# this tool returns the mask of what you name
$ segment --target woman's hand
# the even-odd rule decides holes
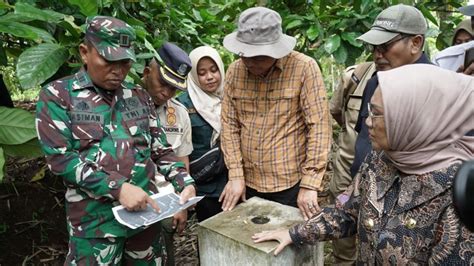
[[[289,229],[277,229],[279,230],[267,231],[263,231],[259,233],[254,234],[252,237],[254,243],[258,243],[268,241],[275,240],[279,242],[280,243],[275,250],[274,253],[275,256],[279,254],[285,247],[292,243],[293,243],[289,233]]]

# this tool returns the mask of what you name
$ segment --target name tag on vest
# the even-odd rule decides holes
[[[103,124],[104,122],[104,116],[103,114],[87,112],[77,111],[72,111],[71,114],[71,121],[74,123],[98,123]]]
[[[133,110],[123,112],[123,117],[125,121],[147,117],[148,117],[149,114],[148,109],[147,107],[138,107],[140,108],[132,109]]]

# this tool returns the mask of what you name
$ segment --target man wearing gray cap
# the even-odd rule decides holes
[[[372,52],[377,71],[383,71],[393,69],[408,64],[421,63],[430,64],[429,60],[423,52],[423,48],[427,29],[427,25],[426,20],[421,12],[416,7],[400,4],[389,7],[381,12],[377,17],[370,30],[358,38],[367,44],[369,50]],[[368,128],[365,121],[368,116],[368,110],[367,106],[374,92],[378,85],[378,78],[375,74],[368,82],[363,95],[358,120],[355,128],[358,133],[355,148],[355,154],[354,161],[351,167],[351,176],[354,177],[357,173],[366,156],[372,148],[368,132]]]
[[[299,208],[306,220],[318,212],[317,191],[322,189],[321,182],[326,168],[331,141],[331,130],[327,98],[320,70],[315,60],[293,50],[296,43],[296,39],[282,33],[280,14],[265,7],[254,7],[244,11],[239,18],[237,31],[225,36],[224,47],[241,57],[232,63],[227,71],[222,108],[222,148],[229,173],[229,180],[220,197],[224,211],[230,210],[240,201],[253,196],[257,196]]]

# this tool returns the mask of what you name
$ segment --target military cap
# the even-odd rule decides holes
[[[87,19],[86,24],[86,32],[85,36],[88,41],[90,41],[97,50],[99,54],[109,61],[116,61],[125,59],[129,59],[136,61],[135,53],[132,44],[136,37],[134,29],[129,25],[123,21],[115,18],[104,16],[95,16]]]
[[[191,61],[187,53],[173,43],[165,42],[158,51],[160,58],[157,58],[159,62],[159,67],[160,75],[166,83],[178,89],[182,90],[186,90],[187,88],[186,78],[192,67]]]

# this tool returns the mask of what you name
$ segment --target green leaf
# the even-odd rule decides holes
[[[0,182],[2,182],[3,181],[4,173],[5,158],[4,153],[2,147],[0,147]]]
[[[80,39],[81,28],[74,23],[74,18],[72,17],[68,17],[63,21],[57,24],[59,25],[65,29],[76,39]]]
[[[8,4],[8,3],[4,1],[0,1],[0,10],[6,9],[13,8],[13,6]]]
[[[0,46],[0,65],[2,65],[6,66],[8,64],[8,60],[7,57],[6,52],[3,46]]]
[[[141,40],[147,38],[145,37],[149,34],[148,31],[144,28],[142,27],[137,25],[133,25],[132,28],[134,28],[137,38]]]
[[[48,167],[45,164],[41,169],[37,171],[33,177],[31,178],[30,182],[36,182],[42,180],[45,176],[46,171]]]
[[[68,0],[69,3],[73,5],[78,6],[82,14],[83,14],[86,16],[92,16],[97,15],[98,11],[98,7],[97,2],[99,2],[100,1],[92,0]]]
[[[146,39],[144,39],[144,43],[146,48],[159,60],[161,60],[161,58],[151,43]]]
[[[325,42],[324,47],[325,51],[329,54],[331,54],[337,50],[340,46],[341,42],[341,38],[337,35],[333,35]]]
[[[26,3],[18,2],[15,6],[15,14],[18,15],[28,17],[37,20],[55,23],[57,23],[62,20],[66,17],[66,15],[50,10],[45,9],[43,10],[35,7]]]
[[[197,21],[201,22],[203,21],[203,17],[202,19],[200,12],[193,8],[192,10],[193,14],[193,15]]]
[[[36,129],[35,124],[35,118],[33,114],[25,110],[17,108],[11,108],[0,106],[0,144],[14,145],[21,144],[25,143],[37,137]]]
[[[339,47],[333,54],[334,57],[336,62],[339,64],[344,64],[348,57],[348,54],[347,50],[344,45],[340,45]]]
[[[417,6],[425,17],[426,18],[431,21],[431,22],[437,26],[439,26],[437,19],[431,14],[430,10],[429,10],[423,5],[419,5]]]
[[[360,36],[360,34],[353,32],[343,32],[341,35],[342,39],[350,43],[352,46],[359,47],[363,46],[362,42],[355,39]]]
[[[0,21],[0,32],[10,34],[15,36],[32,40],[36,42],[55,42],[55,39],[46,31],[32,26],[17,22],[12,21],[10,22],[4,21]]]
[[[136,57],[137,60],[142,59],[149,59],[153,58],[154,54],[152,53],[139,53],[141,54],[137,54]]]
[[[298,26],[302,25],[303,22],[300,20],[295,20],[291,21],[286,27],[286,31],[287,30],[298,27]]]
[[[12,12],[4,15],[0,16],[0,21],[3,22],[29,22],[33,20],[33,19],[28,17],[17,15],[19,14],[15,14]]]
[[[45,44],[47,43],[29,48],[22,53],[18,59],[16,71],[21,86],[26,89],[39,85],[54,74],[59,68],[68,58],[68,53],[67,49],[57,44]]]
[[[306,32],[307,36],[310,41],[314,41],[319,35],[320,33],[320,29],[315,25],[311,25],[309,29]]]
[[[15,157],[35,158],[43,156],[43,155],[39,142],[37,138],[35,138],[25,143],[16,145],[9,145],[1,144],[2,148],[4,149],[4,153],[6,156]]]

